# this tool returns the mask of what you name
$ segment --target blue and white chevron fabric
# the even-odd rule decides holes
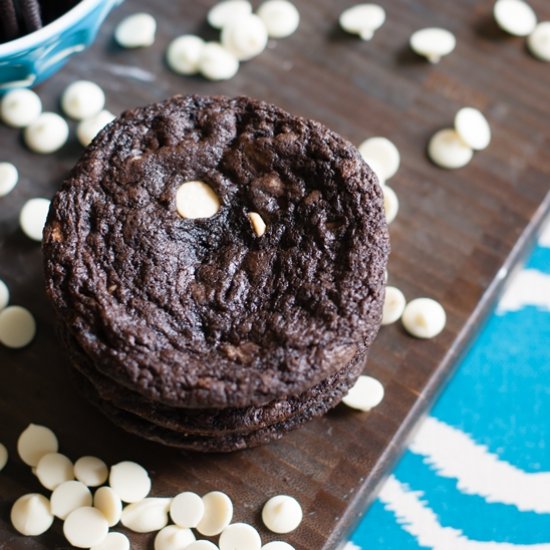
[[[526,265],[512,277],[496,309],[482,330],[448,386],[428,416],[419,427],[402,459],[382,487],[379,495],[353,534],[345,550],[410,550],[422,548],[438,550],[550,550],[550,223],[548,223]]]

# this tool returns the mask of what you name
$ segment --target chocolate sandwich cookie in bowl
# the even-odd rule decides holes
[[[82,51],[93,42],[101,24],[111,10],[123,0],[83,0],[79,1],[45,0],[1,0],[0,5],[2,12],[2,23],[0,27],[0,94],[11,89],[28,87],[32,87],[52,75],[73,55]]]
[[[389,247],[382,194],[375,176],[353,145],[317,122],[293,116],[270,104],[247,98],[176,96],[166,101],[125,112],[97,136],[52,201],[43,243],[47,289],[85,393],[118,424],[144,436],[185,448],[225,451],[263,443],[335,406],[363,369],[366,354],[380,326],[384,296],[384,275]]]

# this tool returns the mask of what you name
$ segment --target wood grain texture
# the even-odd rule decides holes
[[[39,246],[22,236],[17,220],[22,203],[33,196],[51,197],[81,152],[75,138],[56,155],[40,157],[23,149],[19,132],[0,126],[0,159],[16,162],[22,178],[15,191],[0,200],[0,275],[12,290],[12,303],[30,307],[38,321],[38,335],[30,347],[16,352],[0,347],[0,439],[12,453],[9,463],[0,474],[0,546],[2,550],[67,548],[60,521],[42,537],[26,538],[16,535],[9,523],[10,504],[23,493],[42,490],[28,468],[16,457],[16,437],[30,421],[51,426],[59,436],[62,451],[74,459],[86,454],[99,455],[110,463],[129,458],[144,464],[152,474],[154,495],[173,495],[182,490],[224,490],[235,500],[235,520],[260,524],[260,507],[270,495],[287,492],[298,498],[304,507],[304,522],[297,531],[283,538],[299,549],[334,549],[360,516],[385,471],[393,463],[411,426],[432,400],[493,299],[504,273],[521,253],[547,207],[550,176],[550,71],[526,52],[524,40],[504,36],[492,22],[490,1],[387,0],[387,22],[368,43],[344,35],[337,27],[337,16],[352,1],[295,0],[303,18],[297,34],[273,43],[262,56],[243,65],[236,79],[222,84],[174,75],[164,66],[163,55],[169,40],[189,31],[214,39],[217,35],[205,25],[205,13],[214,0],[157,1],[129,0],[109,17],[93,47],[77,57],[38,90],[47,110],[57,110],[61,90],[75,79],[88,78],[100,83],[108,95],[107,107],[115,113],[178,93],[217,93],[252,96],[273,102],[292,112],[319,120],[356,143],[372,135],[388,136],[402,152],[402,167],[390,183],[399,195],[401,210],[391,228],[392,248],[389,283],[400,287],[408,298],[430,295],[443,303],[449,316],[445,332],[432,341],[414,341],[397,325],[383,328],[373,348],[367,371],[382,381],[387,391],[384,402],[368,415],[340,408],[271,445],[226,456],[197,456],[155,446],[119,431],[85,402],[67,374],[67,359],[55,337],[51,311],[44,294]],[[431,165],[425,157],[426,142],[435,130],[451,125],[456,110],[466,104],[480,108],[489,117],[494,135],[493,143],[464,169],[448,173]],[[125,15],[141,10],[152,10],[160,25],[155,46],[144,50],[122,51],[112,43],[113,28]],[[414,30],[430,25],[447,27],[458,35],[457,50],[435,67],[408,51],[408,38]],[[131,535],[134,549],[152,549],[152,535]],[[545,0],[531,1],[541,19],[550,19],[550,7]],[[277,539],[262,529],[263,540]]]

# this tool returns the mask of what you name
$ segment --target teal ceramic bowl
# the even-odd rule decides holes
[[[0,45],[0,94],[14,88],[32,87],[50,76],[56,71],[73,55],[83,50],[93,42],[101,24],[112,8],[121,3],[123,0],[82,0],[62,16],[44,27],[30,34]]]

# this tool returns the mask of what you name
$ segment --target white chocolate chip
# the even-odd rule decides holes
[[[26,536],[37,536],[47,531],[54,521],[54,517],[51,513],[50,508],[50,504],[47,498],[40,494],[33,493],[25,495],[16,500],[12,507],[10,516],[13,527],[20,533]]]
[[[251,224],[256,235],[259,237],[263,236],[266,230],[266,225],[262,217],[258,213],[254,212],[250,212],[247,216]]]
[[[246,0],[225,0],[213,6],[209,11],[207,15],[207,22],[214,28],[221,29],[233,19],[244,17],[252,13],[252,6],[250,2]]]
[[[74,465],[74,470],[75,478],[89,487],[96,487],[102,485],[108,479],[109,471],[107,465],[99,458],[92,456],[83,456],[76,461]]]
[[[203,535],[208,536],[215,536],[222,532],[230,523],[233,516],[233,504],[229,497],[223,493],[218,491],[214,491],[208,493],[202,497],[204,505],[204,515],[197,527],[197,531]]]
[[[455,49],[456,43],[456,39],[453,33],[445,29],[432,27],[434,28],[426,28],[416,31],[410,38],[410,46],[414,52],[426,58],[432,63],[438,63],[441,58],[449,54]]]
[[[108,523],[109,527],[112,527],[119,522],[122,514],[122,501],[115,491],[110,487],[101,487],[95,492],[93,503],[94,507],[101,511]]]
[[[128,505],[122,510],[121,522],[124,526],[135,532],[142,533],[146,533],[160,530],[168,524],[168,515],[171,499],[169,498],[146,498],[140,501]]]
[[[384,137],[374,137],[366,140],[359,145],[358,150],[365,161],[369,164],[376,166],[375,172],[379,177],[384,182],[392,177],[398,171],[400,164],[400,154],[396,146],[388,139]]]
[[[25,89],[17,89],[8,92],[3,96],[0,107],[2,121],[10,126],[19,128],[26,127],[38,118],[42,111],[42,104],[38,95],[31,90]]]
[[[231,20],[223,27],[221,35],[221,43],[224,48],[232,54],[240,61],[249,60],[263,52],[267,45],[268,39],[267,29],[263,21],[257,15],[251,14],[250,15]]]
[[[32,314],[27,309],[20,306],[10,306],[0,311],[0,343],[7,347],[14,349],[22,348],[26,346],[34,339],[36,332],[36,323]]]
[[[160,530],[155,537],[154,544],[154,550],[185,550],[192,543],[196,540],[193,532],[189,529],[180,527],[176,525],[170,525]]]
[[[204,514],[204,504],[202,498],[198,495],[192,492],[182,492],[172,499],[170,506],[170,517],[175,524],[181,527],[188,528],[195,528],[201,520]]]
[[[96,545],[92,546],[90,550],[130,550],[130,542],[127,536],[121,533],[115,532],[109,532],[103,541]]]
[[[417,298],[408,303],[401,318],[403,326],[408,333],[415,337],[424,339],[436,337],[444,329],[446,322],[446,313],[442,306],[435,300],[428,298]]]
[[[550,21],[546,21],[538,24],[533,31],[527,38],[527,44],[530,52],[537,58],[542,61],[550,62]]]
[[[294,547],[287,543],[282,541],[273,541],[263,546],[261,550],[295,550]]]
[[[32,467],[36,467],[40,459],[45,455],[49,453],[57,452],[58,448],[58,441],[53,431],[47,427],[31,423],[21,434],[18,439],[17,446],[18,453],[22,461],[26,464]]]
[[[381,383],[377,380],[369,376],[361,375],[357,380],[353,387],[349,390],[347,395],[341,401],[348,407],[366,412],[380,404],[384,396],[384,389]]]
[[[63,520],[73,511],[79,508],[92,505],[92,495],[88,487],[79,481],[69,480],[58,485],[54,490],[50,498],[51,512],[57,517]]]
[[[393,189],[388,186],[384,185],[382,189],[384,197],[384,208],[385,212],[386,220],[388,224],[392,222],[395,218],[398,212],[399,208],[399,202],[396,194]]]
[[[462,139],[454,129],[444,129],[437,132],[431,139],[428,146],[428,154],[431,160],[437,165],[443,168],[450,169],[458,169],[468,164],[471,160],[473,155],[473,151]]]
[[[182,218],[188,219],[209,218],[215,215],[220,210],[220,201],[217,195],[209,185],[201,181],[189,181],[180,185],[176,193],[176,207],[177,211]]]
[[[146,470],[140,465],[134,462],[128,461],[123,461],[111,467],[109,479],[109,486],[116,492],[123,502],[132,503],[138,502],[144,499],[149,493],[151,489],[151,480]]]
[[[209,541],[204,540],[200,540],[190,544],[189,546],[185,547],[185,550],[219,550],[217,546],[213,543]]]
[[[183,35],[173,40],[168,46],[166,54],[166,60],[169,67],[177,74],[192,75],[199,72],[199,65],[205,44],[201,37],[191,35]]]
[[[10,295],[9,290],[6,284],[3,280],[0,279],[0,311],[7,307],[9,303]]]
[[[2,471],[6,465],[8,460],[8,452],[6,447],[1,443],[0,444],[0,471]]]
[[[106,520],[100,511],[95,508],[89,507],[82,507],[70,513],[63,523],[63,532],[66,539],[74,546],[78,548],[89,548],[99,544],[106,538],[108,531],[108,525]]]
[[[82,120],[96,115],[103,109],[105,102],[105,95],[102,89],[94,82],[83,80],[71,83],[64,91],[61,98],[61,107],[64,113],[75,120]]]
[[[290,532],[296,529],[301,523],[303,515],[301,507],[298,501],[293,497],[286,495],[279,495],[271,498],[267,501],[262,510],[262,519],[266,527],[273,532],[281,534]]]
[[[11,163],[7,162],[0,162],[0,197],[4,196],[11,192],[16,185],[19,179],[18,172],[17,168]]]
[[[533,32],[537,22],[536,16],[533,10],[527,3],[522,0],[497,0],[494,5],[493,12],[495,19],[500,28],[510,34],[517,36],[526,36]]]
[[[398,288],[391,286],[387,286],[385,296],[382,319],[381,325],[389,325],[399,320],[405,308],[406,302],[404,294]]]
[[[67,141],[69,134],[69,129],[66,120],[56,113],[50,112],[44,112],[26,127],[23,134],[25,143],[31,151],[42,154],[47,154],[55,152],[61,148]]]
[[[339,22],[342,29],[349,33],[358,35],[364,40],[370,40],[373,36],[374,32],[382,26],[386,18],[385,11],[380,5],[370,3],[356,5],[349,8],[342,12],[339,18]]]
[[[136,13],[125,18],[119,23],[115,30],[115,39],[120,46],[124,48],[134,48],[151,46],[154,43],[156,30],[156,21],[153,16],[147,13]]]
[[[487,120],[479,110],[470,107],[466,107],[459,110],[456,115],[454,120],[455,130],[466,144],[474,150],[482,150],[488,147],[491,140],[491,132],[489,124]]]
[[[49,453],[41,457],[37,465],[35,474],[42,485],[46,488],[53,491],[58,486],[62,483],[74,479],[74,470],[72,462],[64,455],[59,453]]]
[[[230,525],[223,530],[219,539],[219,550],[233,550],[237,549],[242,550],[261,550],[261,539],[259,534],[255,528],[250,525],[243,523],[236,523]]]
[[[42,198],[34,198],[28,200],[23,206],[20,212],[19,220],[20,226],[24,234],[31,239],[40,242],[42,241],[43,228],[44,228],[49,210],[50,204],[49,200]]]
[[[213,81],[227,80],[232,78],[237,74],[239,67],[239,62],[235,56],[224,48],[221,44],[214,42],[209,42],[204,46],[199,63],[199,72],[206,78]]]
[[[300,20],[300,15],[294,4],[286,0],[267,0],[258,7],[257,14],[264,23],[266,27],[269,37],[276,38],[284,38],[289,36],[297,30]]]
[[[82,146],[86,147],[90,144],[100,131],[116,118],[112,113],[106,110],[104,110],[93,117],[83,120],[78,124],[76,132],[77,133],[77,137]]]

